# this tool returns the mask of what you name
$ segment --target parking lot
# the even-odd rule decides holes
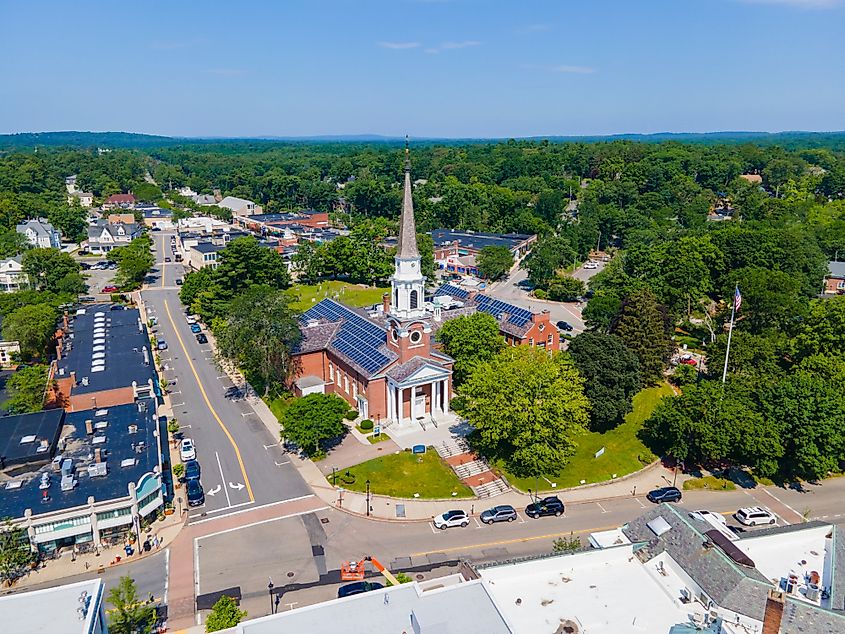
[[[98,269],[90,268],[88,270],[83,269],[82,273],[85,278],[89,289],[86,295],[94,297],[99,301],[107,300],[110,294],[101,292],[104,287],[110,284],[113,284],[116,273],[116,268]],[[106,262],[105,258],[99,258],[88,257],[84,258],[77,258],[77,261],[86,266],[93,267]]]

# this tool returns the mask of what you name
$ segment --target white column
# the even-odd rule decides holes
[[[431,407],[432,415],[440,411],[439,396],[439,381],[431,383]]]
[[[392,398],[393,392],[393,388],[391,384],[387,381],[387,394],[386,394],[388,410],[387,413],[387,418],[392,421],[394,417],[393,414],[394,403]]]
[[[414,387],[409,388],[410,392],[410,415],[411,421],[415,421],[417,417],[416,401],[417,399],[416,390],[416,386],[412,386]]]
[[[443,401],[444,407],[444,411],[449,411],[449,400],[450,396],[449,391],[449,383],[447,378],[443,382],[443,389],[444,397]]]

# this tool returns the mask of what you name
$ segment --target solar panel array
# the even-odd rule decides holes
[[[528,310],[479,293],[474,300],[479,311],[490,314],[499,320],[504,312],[508,314],[508,323],[521,327],[531,321],[532,313]],[[438,289],[435,293],[435,297],[447,295],[459,299],[466,299],[469,294],[467,290],[449,284],[445,284]]]
[[[381,346],[386,342],[386,333],[382,328],[336,302],[327,299],[318,303],[302,314],[301,320],[305,323],[310,319],[325,319],[331,322],[343,322],[340,328],[329,346],[341,353],[368,372],[375,372],[394,360],[380,351]]]

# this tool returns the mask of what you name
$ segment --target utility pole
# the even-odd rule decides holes
[[[731,341],[733,328],[734,326],[735,316],[738,306],[741,302],[741,296],[737,285],[735,288],[735,292],[732,305],[732,312],[727,345],[722,380],[723,385],[726,381],[726,377]]]

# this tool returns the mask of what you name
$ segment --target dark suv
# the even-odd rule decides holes
[[[563,502],[556,496],[550,496],[537,501],[528,505],[525,510],[526,515],[534,519],[545,516],[559,516],[563,514],[565,510]]]
[[[205,503],[205,499],[204,492],[199,479],[190,479],[192,480],[187,480],[186,487],[187,500],[190,507],[199,506]]]
[[[647,499],[653,503],[674,502],[680,501],[682,497],[681,491],[675,487],[663,487],[651,491],[646,495]]]

